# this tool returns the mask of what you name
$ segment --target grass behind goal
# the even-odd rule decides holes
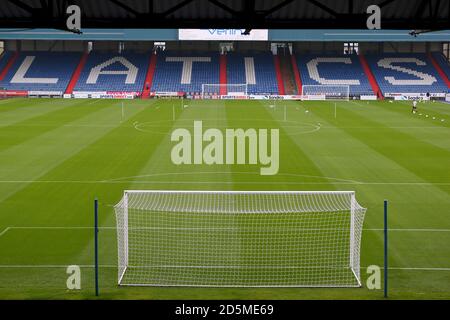
[[[449,298],[450,223],[447,212],[450,205],[450,174],[448,167],[450,156],[450,111],[448,103],[419,103],[419,113],[412,115],[410,102],[337,102],[336,119],[334,115],[334,102],[312,101],[308,102],[222,101],[183,101],[188,106],[183,109],[180,100],[124,100],[124,119],[121,115],[121,100],[8,99],[0,102],[0,298],[53,298],[72,299],[93,297],[93,199],[98,196],[100,203],[100,293],[102,298],[207,299],[331,299],[382,298],[382,292],[365,288],[366,266],[382,264],[382,207],[384,198],[390,201],[390,298]],[[117,286],[117,248],[113,207],[127,189],[246,190],[355,190],[360,203],[368,208],[362,236],[361,263],[362,288],[329,289],[283,288],[125,288]],[[193,120],[203,120],[204,127],[227,128],[280,128],[280,172],[275,176],[259,176],[259,166],[211,166],[183,167],[170,163],[170,134],[174,128],[192,128]],[[82,271],[82,289],[77,291],[66,290],[66,266],[78,264]],[[288,113],[284,119],[284,105]]]

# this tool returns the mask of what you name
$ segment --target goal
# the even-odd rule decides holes
[[[202,84],[202,88],[201,97],[204,99],[218,97],[226,95],[228,96],[241,97],[247,97],[248,92],[247,89],[247,84]]]
[[[115,207],[118,247],[118,285],[147,286],[247,287],[361,287],[360,270],[360,246],[363,221],[366,209],[357,204],[354,191],[194,191],[137,190],[125,191],[122,199]]]
[[[350,89],[349,85],[302,85],[302,100],[332,100],[343,101],[341,100],[348,101],[349,99],[349,95]]]

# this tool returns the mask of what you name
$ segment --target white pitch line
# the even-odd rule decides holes
[[[423,228],[425,229],[417,228],[389,228],[388,230],[389,232],[394,231],[398,231],[403,232],[401,231],[410,232],[450,232],[450,229],[431,229]],[[384,231],[384,229],[380,228],[372,228],[368,229],[363,229],[363,231]]]
[[[72,230],[81,229],[92,229],[95,227],[91,226],[10,226],[12,227],[8,227],[8,229],[53,229],[67,229],[69,230],[74,229]],[[97,227],[100,229],[116,229],[116,227]]]
[[[417,271],[450,271],[450,267],[389,267],[388,270],[396,270]],[[71,264],[54,264],[52,265],[0,265],[0,268],[66,268]],[[100,268],[117,268],[117,265],[99,265]],[[81,268],[94,268],[94,265],[77,265]],[[368,267],[360,267],[360,269],[365,269]],[[384,269],[383,266],[379,268]]]
[[[5,183],[13,184],[18,183],[25,183],[29,184],[36,183],[62,183],[85,184],[122,184],[126,183],[143,184],[200,184],[244,184],[299,185],[327,185],[331,184],[348,185],[406,185],[419,186],[438,185],[449,186],[450,182],[379,182],[361,181],[332,177],[295,174],[282,173],[278,174],[281,176],[301,178],[314,178],[328,180],[330,181],[267,181],[263,182],[245,181],[167,181],[145,180],[134,180],[138,178],[149,178],[171,176],[189,175],[212,174],[230,174],[230,172],[204,172],[196,172],[192,173],[184,172],[173,172],[150,174],[115,178],[100,180],[0,180],[0,184]],[[260,175],[257,172],[231,172],[231,174],[243,174]]]
[[[11,229],[11,227],[9,227],[5,228],[0,234],[0,237],[4,235],[7,231]]]
[[[67,268],[67,267],[72,264],[63,265],[59,265],[56,264],[52,265],[0,265],[0,268]],[[99,265],[99,267],[106,268],[117,268],[117,265]],[[96,266],[92,265],[76,265],[82,268],[93,268]]]
[[[127,179],[132,179],[134,182],[134,179],[139,178],[161,177],[168,176],[175,176],[177,177],[181,175],[193,175],[197,176],[201,174],[206,174],[210,175],[212,174],[223,175],[236,174],[243,175],[241,174],[256,175],[260,174],[256,172],[241,171],[237,172],[210,171],[203,171],[201,172],[176,172],[156,173],[150,174],[129,176],[109,179],[103,181],[121,181]],[[299,174],[283,173],[279,173],[278,176],[284,176],[300,178],[314,178],[323,179],[342,182],[350,182],[359,183],[359,181],[349,179],[345,179],[333,177],[323,176],[307,175]]]
[[[0,235],[1,236],[9,230],[16,229],[43,229],[41,230],[50,229],[56,229],[66,230],[89,229],[93,229],[93,226],[10,226],[5,229]],[[391,228],[387,231],[394,232],[450,232],[450,229],[446,229],[442,228],[443,229],[433,228]],[[363,231],[384,231],[384,229],[380,228],[364,228]],[[97,227],[100,229],[110,230],[114,230],[117,228],[114,226],[105,226],[103,227]],[[143,227],[139,227],[135,228],[129,228],[132,229],[143,230],[148,229],[152,230],[156,228],[148,227],[149,228]],[[194,230],[198,230],[202,228],[183,228],[181,229]],[[173,228],[173,230],[179,230],[179,228]],[[315,230],[320,230],[319,228]]]
[[[251,181],[163,181],[141,180],[97,180],[93,181],[89,180],[0,180],[0,184],[22,184],[20,183],[29,184],[56,184],[60,183],[75,184],[152,184],[190,184],[194,185],[209,184],[221,185],[232,184],[276,185],[328,185],[332,184],[339,185],[396,185],[403,186],[401,185],[410,186],[450,186],[450,182],[373,182],[351,181],[331,181],[313,182],[291,181],[263,181],[259,182]]]
[[[435,268],[423,267],[388,267],[389,270],[403,270],[422,271],[450,271],[450,268],[446,268],[444,267],[440,268],[440,267]],[[383,267],[382,269],[384,269]]]

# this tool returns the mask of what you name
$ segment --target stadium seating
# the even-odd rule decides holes
[[[450,78],[450,62],[448,62],[442,53],[438,52],[433,52],[432,55],[435,60],[440,67],[441,69],[447,77],[449,80]]]
[[[383,55],[367,55],[366,57],[369,65],[378,83],[383,94],[392,93],[423,93],[427,92],[434,93],[443,93],[448,91],[447,87],[436,71],[426,54],[385,54]]]
[[[450,65],[440,52],[429,54],[398,54],[368,55],[364,57],[375,79],[383,93],[440,93],[449,92],[443,73],[450,79]],[[0,81],[0,87],[10,90],[49,91],[64,92],[83,54],[76,52],[20,52],[12,63],[11,57],[16,53],[6,51],[0,57],[0,75],[3,69],[3,77]],[[127,53],[118,54],[98,52],[91,52],[80,74],[73,91],[78,92],[102,92],[107,91],[140,93],[143,91],[151,53]],[[219,54],[215,52],[174,52],[166,51],[157,53],[156,65],[151,84],[147,91],[156,92],[185,92],[189,94],[201,94],[203,84],[220,84],[220,71]],[[335,55],[300,54],[295,57],[303,85],[350,85],[350,95],[373,94],[373,90],[357,55]],[[248,94],[278,94],[278,86],[273,56],[271,52],[251,52],[247,54],[237,53],[228,53],[223,61],[226,61],[226,77],[222,77],[222,83],[233,84],[248,84]],[[220,87],[209,86],[209,94],[220,94]],[[435,68],[442,69],[441,76]],[[10,68],[5,68],[9,61]]]
[[[74,89],[74,92],[78,91],[91,92],[111,91],[120,92],[141,92],[143,89],[146,73],[147,72],[150,53],[146,54],[128,53],[118,54],[91,52],[81,73],[78,81]]]
[[[370,95],[374,94],[370,84],[365,74],[357,55],[297,55],[297,65],[299,69],[303,85],[348,85],[349,87],[350,95]]]
[[[18,56],[2,81],[0,81],[0,87],[10,90],[45,91],[64,92],[69,82],[73,72],[81,56],[81,53],[71,52],[20,52]]]
[[[166,51],[158,53],[156,67],[151,91],[156,92],[172,92],[201,93],[202,89],[202,84],[219,84],[219,53],[194,53],[190,54]],[[209,92],[219,94],[219,87],[215,92]]]
[[[236,53],[229,53],[227,56],[227,84],[248,84],[247,88],[248,94],[278,94],[278,88],[273,59],[273,55],[270,53],[244,55]]]
[[[192,93],[201,93],[202,89],[202,84],[219,84],[219,55],[215,53],[197,53],[188,55],[185,53],[166,52],[159,53],[152,87],[152,92],[172,92],[174,91]],[[243,55],[234,53],[229,53],[226,58],[227,68],[227,84],[248,84],[248,93],[253,94],[278,94],[278,90],[273,62],[273,57],[271,53]],[[214,94],[219,94],[219,87],[209,87],[207,93]],[[182,65],[183,61],[188,61],[189,65],[183,69]]]
[[[0,74],[6,66],[9,60],[12,55],[12,52],[8,51],[4,51],[0,56]]]

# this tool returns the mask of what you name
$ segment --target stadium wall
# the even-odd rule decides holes
[[[417,53],[442,52],[442,42],[359,42],[359,52],[366,54],[397,53]],[[86,50],[87,46],[87,41],[67,41],[57,40],[53,41],[45,40],[5,40],[5,50],[12,51],[51,51],[82,52]],[[292,42],[293,50],[296,53],[334,53],[341,54],[343,51],[343,42]],[[166,41],[166,49],[172,51],[188,51],[192,52],[219,51],[219,41]],[[234,42],[234,51],[242,53],[254,51],[270,51],[270,41],[250,41],[248,42]],[[149,52],[153,49],[154,41],[125,41],[125,51]],[[97,51],[118,52],[119,41],[93,41],[93,50]]]
[[[412,37],[409,30],[355,30],[349,29],[345,30],[325,29],[318,29],[314,30],[310,29],[303,30],[293,29],[275,29],[273,30],[268,30],[268,41],[280,42],[287,41],[292,42],[296,41],[321,42],[361,42],[365,41],[376,42],[383,42],[387,41],[398,42],[437,42],[448,41],[450,34],[450,30],[445,30],[433,32],[425,33],[417,37]],[[179,40],[179,29],[83,29],[83,34],[76,34],[53,29],[32,29],[28,30],[18,29],[14,30],[10,29],[3,31],[0,27],[0,39],[7,40],[11,39],[32,40],[59,40],[92,41],[99,40],[122,41],[175,41]]]
[[[53,41],[43,40],[6,40],[5,43],[5,50],[12,51],[52,51],[75,52],[84,52],[87,46],[87,41],[67,41],[57,40]]]
[[[384,54],[422,54],[426,60],[424,53],[435,52],[442,52],[442,42],[359,42],[359,52],[367,57],[374,56],[372,60]],[[81,52],[87,52],[88,41],[35,40],[34,40],[6,40],[5,47],[10,53],[19,52],[39,53],[48,52],[80,52],[79,57],[81,57]],[[165,41],[167,51],[180,57],[192,55],[218,55],[220,41]],[[309,55],[318,57],[336,55],[342,57],[344,47],[342,42],[292,42],[294,58]],[[235,53],[244,57],[266,55],[270,61],[279,59],[273,59],[270,52],[271,46],[271,41],[235,41],[234,45]],[[153,49],[154,41],[126,41],[123,55],[138,53],[149,56],[144,60],[148,60]],[[89,56],[101,53],[112,56],[119,55],[119,44],[123,41],[108,41],[93,41],[93,52]],[[321,71],[330,80],[342,80],[339,71],[339,64]],[[283,92],[278,84],[278,89],[265,91],[264,94],[277,95]],[[52,77],[53,66],[47,67],[49,74],[31,74],[40,77]],[[144,82],[135,89],[131,92],[143,92]],[[263,81],[258,80],[258,85],[276,77],[270,75]],[[194,96],[198,90],[190,91],[182,89],[172,91],[181,92],[192,92]],[[108,92],[117,92],[124,89],[113,88],[115,89],[104,89]],[[139,69],[145,71],[149,63],[144,63]],[[428,89],[421,88],[417,92],[432,92]],[[376,76],[382,80],[385,75],[380,72]],[[398,88],[382,89],[389,93]],[[149,88],[149,94],[160,90]],[[207,83],[215,83],[218,78],[207,81]],[[276,63],[263,65],[269,65],[276,69]],[[301,85],[297,84],[297,88],[293,92],[299,91]],[[85,93],[87,89],[77,90]],[[369,69],[378,67],[371,65]],[[355,59],[354,55],[347,58]],[[40,62],[34,62],[34,67]],[[401,92],[411,92],[407,89]],[[314,81],[308,84],[317,84]],[[35,88],[29,90],[36,92]],[[254,65],[260,66],[261,62]],[[300,62],[298,68],[302,67]],[[404,77],[404,73],[399,75]],[[436,73],[435,77],[439,80]],[[72,79],[74,83],[78,82]],[[280,84],[280,78],[277,83]],[[303,80],[307,81],[308,77]],[[75,62],[73,67],[75,69]]]

